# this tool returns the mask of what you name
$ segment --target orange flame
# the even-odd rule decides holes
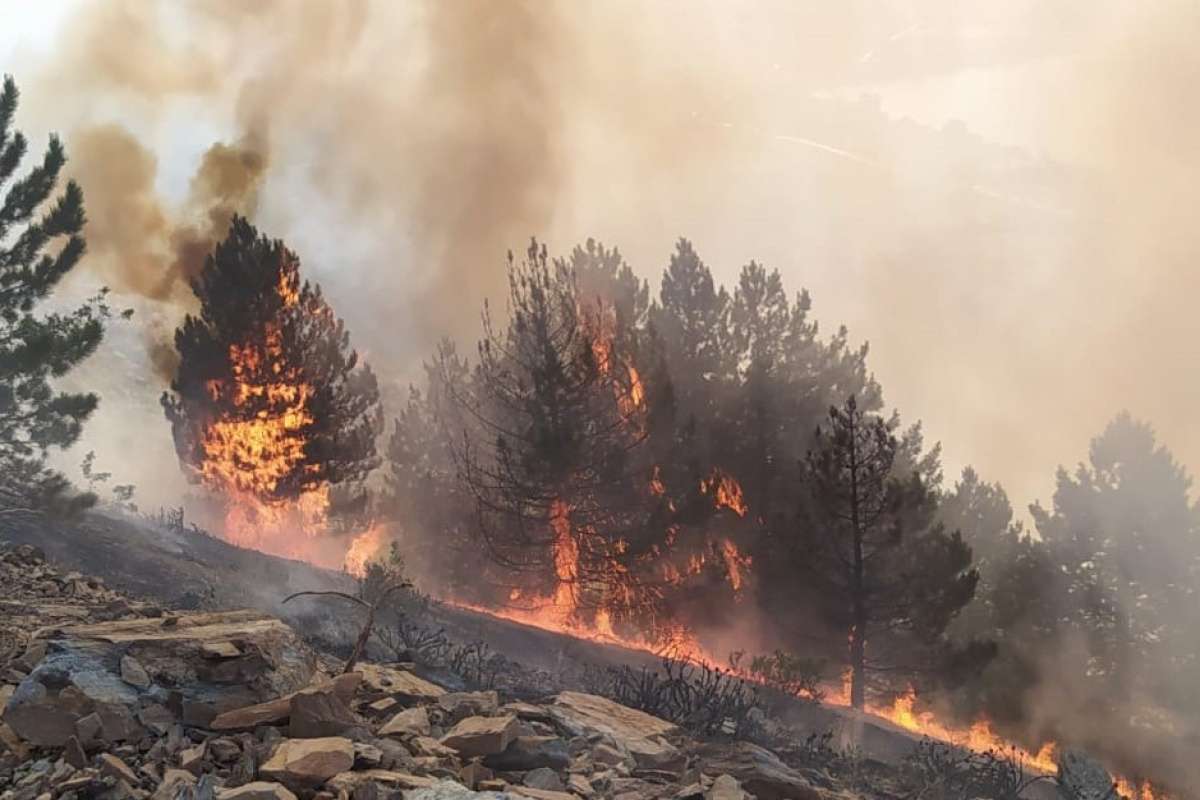
[[[724,539],[721,544],[721,551],[725,564],[732,589],[736,592],[740,591],[744,582],[744,572],[750,567],[752,560],[750,556],[741,554],[736,545],[730,539]]]
[[[1165,795],[1156,793],[1149,781],[1145,780],[1138,784],[1123,777],[1117,776],[1114,780],[1116,793],[1126,800],[1167,800]]]
[[[728,508],[739,516],[745,516],[747,509],[742,488],[736,479],[719,469],[714,467],[709,477],[700,481],[699,489],[702,493],[712,495],[715,508]]]
[[[366,574],[368,564],[382,554],[387,547],[390,541],[385,527],[377,524],[372,526],[352,540],[343,559],[343,569],[352,576],[360,578]]]
[[[280,324],[273,320],[263,323],[261,338],[228,345],[227,355],[233,379],[207,381],[205,389],[218,407],[224,399],[233,407],[205,426],[199,443],[203,456],[198,468],[204,484],[219,493],[227,504],[222,536],[234,544],[285,557],[300,559],[334,569],[343,565],[342,546],[325,535],[330,491],[314,478],[305,481],[294,498],[278,499],[279,483],[297,474],[310,475],[320,468],[305,465],[308,430],[315,420],[310,406],[315,390],[297,367],[286,360]],[[301,302],[300,278],[295,264],[284,264],[276,290],[284,308],[293,308]]]

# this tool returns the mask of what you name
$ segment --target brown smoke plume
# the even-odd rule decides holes
[[[126,129],[110,124],[82,129],[71,137],[70,143],[74,176],[89,189],[87,238],[92,266],[113,289],[184,306],[190,306],[189,281],[198,273],[215,242],[224,236],[233,214],[252,215],[257,205],[258,191],[267,166],[266,154],[257,142],[248,139],[233,145],[217,142],[205,152],[191,183],[187,200],[178,210],[167,207],[155,188],[157,165],[155,156]]]

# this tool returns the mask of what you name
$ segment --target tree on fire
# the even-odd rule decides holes
[[[0,191],[8,184],[0,202],[0,509],[49,509],[67,511],[89,504],[93,498],[86,495],[69,496],[69,484],[61,475],[45,468],[48,449],[69,447],[79,437],[83,424],[99,404],[95,394],[55,391],[49,379],[62,377],[97,349],[110,314],[103,292],[71,310],[38,313],[35,308],[79,262],[86,248],[82,232],[85,220],[82,191],[74,181],[68,181],[62,193],[50,203],[66,159],[60,140],[52,135],[42,161],[22,177],[13,179],[28,147],[24,136],[11,128],[19,99],[14,79],[6,76],[0,94]]]
[[[277,504],[322,487],[353,485],[377,465],[375,441],[379,425],[379,394],[374,374],[349,346],[349,334],[316,287],[300,279],[298,258],[280,242],[261,235],[246,219],[235,216],[226,239],[218,245],[191,286],[200,303],[199,315],[189,315],[174,336],[180,367],[161,403],[172,426],[178,456],[195,478],[211,488],[248,493],[267,505]]]
[[[958,532],[951,534],[932,522],[937,499],[916,470],[897,470],[901,444],[885,419],[861,410],[852,394],[841,408],[831,407],[827,426],[817,431],[816,444],[806,460],[805,500],[791,548],[794,563],[812,576],[815,602],[846,652],[851,676],[850,701],[855,708],[863,708],[868,685],[877,674],[911,673],[922,669],[924,656],[940,644],[941,636],[956,613],[971,600],[979,576],[971,566],[971,551]]]
[[[622,309],[580,293],[577,269],[570,260],[550,260],[544,247],[533,242],[522,260],[509,259],[509,321],[497,328],[485,306],[485,334],[478,348],[478,363],[468,385],[452,378],[459,365],[442,350],[438,359],[440,385],[455,388],[448,425],[460,474],[475,501],[477,527],[492,557],[506,568],[529,579],[520,589],[555,596],[555,605],[567,612],[587,613],[603,606],[616,620],[644,612],[631,603],[643,597],[628,591],[633,565],[645,549],[649,464],[645,462],[640,375],[630,368],[627,337],[615,329]]]

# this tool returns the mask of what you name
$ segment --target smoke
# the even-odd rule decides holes
[[[116,289],[148,299],[160,321],[145,355],[164,376],[174,369],[163,337],[190,302],[186,281],[234,211],[289,241],[385,378],[411,379],[439,336],[474,337],[481,301],[505,294],[504,253],[536,233],[560,253],[589,235],[619,246],[635,269],[654,283],[677,236],[688,236],[727,285],[752,257],[782,271],[791,291],[807,285],[826,331],[845,321],[856,339],[867,339],[888,401],[945,443],[949,473],[970,462],[1022,504],[1050,491],[1055,464],[1074,461],[1120,407],[1149,420],[1186,463],[1200,465],[1200,430],[1185,411],[1200,397],[1200,371],[1190,368],[1200,323],[1192,307],[1200,290],[1200,229],[1190,217],[1200,198],[1200,110],[1192,96],[1200,75],[1196,14],[1188,2],[979,2],[794,4],[509,2],[345,3],[302,2],[153,4],[131,1],[79,4],[46,59],[17,74],[30,110],[63,132],[87,201],[90,266]],[[134,418],[130,402],[104,404],[93,427],[162,432],[145,479],[174,468],[174,454],[151,387],[148,418]],[[105,399],[123,397],[117,376]]]
[[[266,153],[251,139],[233,145],[217,142],[204,153],[184,203],[178,210],[166,207],[156,190],[157,158],[128,131],[112,123],[83,129],[70,138],[74,176],[85,186],[103,188],[88,193],[88,224],[86,232],[92,267],[112,289],[187,307],[191,305],[189,282],[198,274],[215,243],[224,236],[234,214],[252,215],[257,205],[257,191],[266,168]]]

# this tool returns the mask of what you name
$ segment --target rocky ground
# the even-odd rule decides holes
[[[220,798],[224,800],[367,799],[398,794],[419,800],[484,793],[548,800],[579,798],[700,798],[718,800],[845,797],[827,777],[795,769],[767,750],[748,742],[700,742],[687,737],[676,725],[595,695],[565,690],[536,702],[514,701],[495,691],[450,691],[400,664],[365,663],[341,675],[338,661],[313,651],[287,623],[257,611],[177,612],[124,597],[96,579],[52,568],[32,546],[15,546],[0,554],[0,580],[4,584],[3,722],[0,726],[0,795],[4,800]]]
[[[485,677],[451,658],[452,668],[415,663],[363,663],[343,675],[341,658],[321,646],[302,621],[291,624],[261,610],[219,610],[215,604],[138,599],[79,572],[55,566],[33,545],[0,544],[0,800],[355,800],[468,798],[479,794],[536,800],[753,800],[828,800],[979,797],[1016,798],[1003,787],[1026,777],[997,760],[982,764],[998,780],[996,792],[949,789],[948,774],[965,774],[963,761],[946,750],[914,748],[914,740],[877,722],[809,705],[772,705],[769,716],[758,705],[699,734],[696,729],[619,704],[555,673],[502,657]],[[1047,783],[1031,786],[1024,797],[1056,797]],[[604,651],[610,665],[621,655]],[[543,640],[518,639],[525,647]]]

